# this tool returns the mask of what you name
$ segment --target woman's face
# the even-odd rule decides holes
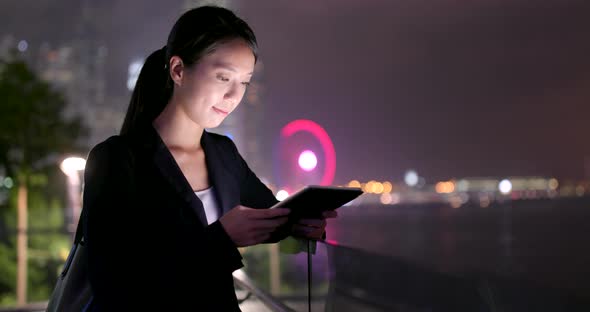
[[[206,55],[194,65],[189,68],[184,67],[179,81],[175,81],[174,92],[182,109],[189,119],[204,128],[213,128],[218,126],[239,104],[251,79],[255,64],[255,59],[252,51],[242,39],[234,39],[218,46],[214,52]]]

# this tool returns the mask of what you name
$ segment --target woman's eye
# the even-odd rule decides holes
[[[242,86],[243,85],[247,87],[250,85],[250,82],[242,82]]]
[[[229,80],[229,78],[219,75],[217,76],[218,80],[225,82],[228,82]]]

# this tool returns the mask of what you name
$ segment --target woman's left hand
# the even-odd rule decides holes
[[[325,232],[325,228],[327,223],[325,219],[337,217],[337,212],[334,210],[330,211],[326,211],[322,214],[322,218],[312,219],[300,219],[297,223],[293,225],[292,232],[294,236],[296,236],[314,240],[318,240],[322,239]]]

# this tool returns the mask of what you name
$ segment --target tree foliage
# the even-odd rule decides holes
[[[67,119],[62,115],[67,103],[61,93],[52,89],[48,83],[43,81],[22,61],[15,60],[8,62],[0,62],[0,165],[5,169],[8,176],[17,177],[21,174],[27,175],[50,164],[54,164],[63,154],[83,150],[83,145],[79,143],[81,138],[86,137],[88,130],[83,125],[79,117]]]
[[[86,153],[86,147],[83,143],[88,131],[79,117],[65,117],[66,100],[63,95],[51,87],[49,83],[42,80],[22,61],[21,60],[0,61],[0,183],[3,175],[11,178],[15,182],[13,187],[0,186],[0,206],[0,305],[15,304],[16,252],[16,198],[18,185],[25,185],[28,189],[29,212],[28,219],[29,226],[28,287],[28,300],[37,301],[46,300],[53,288],[58,271],[69,249],[71,236],[64,232],[64,212],[65,178],[58,168],[61,158],[71,153]]]

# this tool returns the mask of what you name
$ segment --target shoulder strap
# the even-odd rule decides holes
[[[76,244],[80,243],[83,239],[83,233],[84,227],[83,229],[84,217],[85,213],[83,208],[78,222],[74,240],[74,244]]]

